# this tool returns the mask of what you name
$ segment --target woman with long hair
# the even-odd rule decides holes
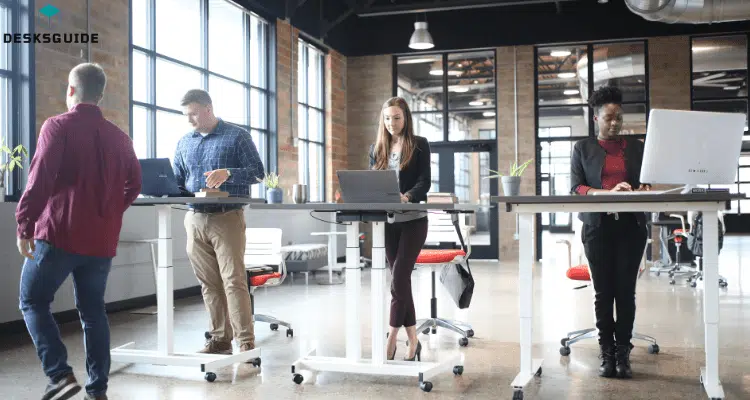
[[[381,111],[376,143],[370,147],[369,164],[371,169],[397,171],[401,199],[402,203],[418,203],[426,200],[431,184],[430,146],[426,138],[415,136],[411,112],[405,100],[395,96],[384,103]],[[394,222],[385,225],[385,244],[386,256],[392,276],[391,292],[392,296],[389,321],[390,331],[387,343],[387,358],[393,361],[397,348],[396,343],[399,329],[403,326],[407,332],[409,348],[404,359],[408,361],[421,360],[421,343],[417,340],[416,325],[416,317],[411,284],[411,275],[417,258],[425,242],[428,228],[427,213],[423,211],[396,213]]]

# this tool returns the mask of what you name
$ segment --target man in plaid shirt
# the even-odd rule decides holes
[[[201,284],[203,298],[210,317],[210,338],[200,353],[221,354],[232,354],[232,339],[236,338],[241,352],[255,349],[254,332],[250,298],[244,263],[245,241],[245,220],[242,205],[206,205],[192,204],[184,222],[187,233],[187,251],[194,273]],[[181,102],[183,110],[194,130],[181,138],[177,146],[173,168],[179,186],[191,192],[198,192],[203,188],[219,188],[233,196],[249,197],[250,185],[258,183],[258,179],[264,177],[264,167],[256,147],[249,132],[216,117],[213,111],[212,100],[206,91],[195,89],[187,92]]]

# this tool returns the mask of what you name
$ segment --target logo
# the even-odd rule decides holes
[[[74,43],[78,44],[99,43],[98,33],[37,33],[33,34],[29,33],[3,33],[3,43],[26,44],[31,43],[35,44],[40,43]],[[48,21],[48,28],[51,28],[51,21],[53,17],[60,13],[59,9],[53,5],[47,4],[38,11],[42,16],[46,17]]]
[[[688,172],[691,173],[700,173],[704,174],[709,172],[708,171],[707,169],[688,169]]]

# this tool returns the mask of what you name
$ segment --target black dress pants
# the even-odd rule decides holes
[[[411,277],[414,266],[427,237],[428,227],[427,217],[409,221],[385,225],[385,244],[386,256],[392,277],[391,292],[392,297],[390,311],[389,326],[396,328],[403,326],[408,327],[416,325],[416,317],[411,284]]]
[[[636,309],[635,293],[639,267],[645,248],[647,237],[646,226],[639,226],[633,213],[620,213],[618,214],[602,214],[601,223],[597,226],[584,225],[581,233],[581,237],[588,262],[595,294],[594,306],[600,345],[628,345],[631,341]],[[613,315],[616,308],[617,321]]]

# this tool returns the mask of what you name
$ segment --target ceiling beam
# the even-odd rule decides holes
[[[332,22],[328,22],[324,20],[322,20],[320,36],[322,38],[326,37],[330,30],[348,18],[355,13],[357,9],[361,7],[365,9],[369,8],[376,0],[367,0],[362,3],[364,4],[358,4],[363,2],[356,0],[346,0],[346,3],[349,5],[349,9],[340,15],[334,20]]]
[[[362,17],[372,17],[402,14],[408,14],[459,10],[464,9],[473,9],[494,7],[518,5],[528,5],[548,3],[559,3],[563,1],[579,1],[577,0],[486,0],[481,1],[451,0],[442,1],[436,0],[430,3],[397,5],[390,6],[362,7],[357,10],[357,16]]]

